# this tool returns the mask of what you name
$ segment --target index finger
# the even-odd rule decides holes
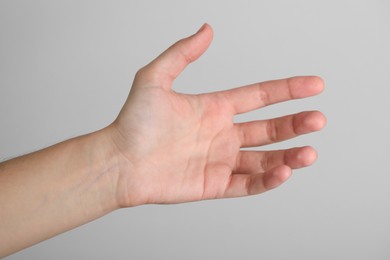
[[[294,99],[298,99],[313,96],[321,93],[324,88],[324,82],[319,76],[300,76],[285,79],[275,80],[258,83],[225,91],[219,92],[232,106],[234,114],[238,114],[247,112],[272,104]]]

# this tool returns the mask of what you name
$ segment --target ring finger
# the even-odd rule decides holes
[[[277,118],[265,120],[261,120],[248,122],[235,124],[235,127],[241,143],[241,147],[252,147],[270,144],[293,138],[300,135],[310,133],[319,130],[325,126],[326,120],[325,116],[320,111],[310,111],[306,112],[302,112],[297,114],[285,116]]]

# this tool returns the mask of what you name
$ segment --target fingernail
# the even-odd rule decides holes
[[[201,28],[196,32],[196,34],[201,32],[202,31],[206,28],[207,23],[205,23],[201,26],[203,27],[199,27]]]

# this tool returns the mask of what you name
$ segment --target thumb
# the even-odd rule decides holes
[[[159,86],[165,89],[170,89],[172,85],[173,80],[185,69],[187,65],[199,58],[208,48],[213,38],[213,32],[211,27],[206,23],[194,34],[186,38],[180,40],[174,44],[150,63],[138,71],[135,80],[135,85]]]

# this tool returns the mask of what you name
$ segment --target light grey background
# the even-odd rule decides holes
[[[13,255],[9,259],[283,259],[390,259],[390,202],[389,139],[390,15],[389,1],[274,1],[195,1],[0,1],[0,158],[4,159],[36,150],[68,138],[96,130],[107,125],[115,118],[126,98],[135,72],[176,40],[194,32],[205,22],[209,22],[215,30],[214,41],[208,52],[186,70],[176,82],[175,89],[181,92],[194,93],[213,91],[271,79],[310,74],[320,75],[326,80],[327,89],[321,96],[274,106],[241,116],[237,121],[265,118],[318,108],[328,116],[328,125],[325,131],[272,146],[265,149],[311,144],[318,149],[320,157],[314,166],[299,171],[282,187],[262,195],[248,198],[213,201],[167,206],[145,206],[117,211],[105,217]]]

